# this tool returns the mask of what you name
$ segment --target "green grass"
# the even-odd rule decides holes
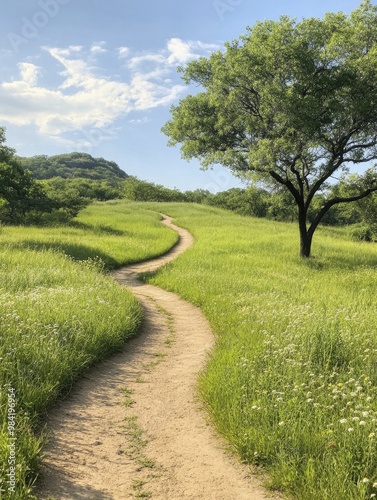
[[[32,485],[38,470],[44,437],[40,431],[46,411],[63,391],[68,389],[87,367],[121,348],[127,339],[137,332],[141,319],[140,306],[130,292],[117,284],[105,274],[104,270],[126,263],[146,259],[164,252],[174,244],[177,238],[175,233],[160,224],[158,214],[144,209],[141,205],[118,202],[92,205],[86,209],[72,226],[51,228],[3,227],[0,233],[0,476],[1,499],[32,499]],[[15,401],[15,436],[11,436],[12,426],[8,427],[8,410]],[[8,491],[8,475],[15,461],[16,492]],[[11,443],[15,443],[15,456],[11,454]]]
[[[105,263],[107,269],[115,268],[125,264],[141,261],[163,253],[177,241],[177,234],[169,229],[162,229],[158,213],[145,209],[141,203],[129,203],[122,201],[111,201],[104,203],[95,203],[84,209],[70,225],[54,227],[6,227],[0,235],[0,246],[5,244],[13,248],[22,248],[38,250],[47,249],[62,251],[77,260],[100,259]]]
[[[217,341],[216,349],[200,382],[200,388],[216,427],[224,434],[245,462],[265,467],[269,473],[271,487],[303,500],[341,500],[373,498],[377,491],[377,248],[374,244],[352,242],[320,229],[314,237],[313,257],[305,262],[298,257],[298,233],[296,225],[243,217],[209,207],[172,204],[159,205],[159,209],[175,217],[179,225],[188,228],[197,239],[194,246],[148,281],[173,291],[202,308],[216,333]]]

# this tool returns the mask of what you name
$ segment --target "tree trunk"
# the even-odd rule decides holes
[[[300,257],[305,258],[306,258],[310,257],[312,240],[312,237],[308,235],[309,234],[304,235],[300,233]]]
[[[300,257],[304,258],[308,258],[310,256],[311,250],[312,239],[313,233],[308,231],[306,224],[306,214],[305,210],[300,210],[299,208],[299,213],[298,217],[300,237]]]

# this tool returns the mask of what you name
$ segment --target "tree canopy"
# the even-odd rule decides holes
[[[198,158],[205,169],[217,162],[227,167],[237,176],[256,179],[267,184],[276,183],[286,187],[297,206],[300,235],[300,255],[307,258],[310,254],[312,239],[315,229],[332,206],[364,198],[377,189],[375,170],[369,165],[377,156],[377,8],[369,0],[364,0],[359,7],[348,16],[343,13],[327,13],[323,19],[311,18],[299,22],[286,16],[277,21],[259,22],[238,39],[225,45],[225,50],[216,52],[209,57],[190,62],[182,71],[184,82],[199,84],[203,90],[196,95],[189,95],[172,108],[172,117],[162,129],[170,137],[169,145],[181,144],[182,157],[186,159]],[[358,184],[358,190],[351,196],[335,196],[328,188],[328,181],[337,173],[347,173],[350,165],[365,165],[366,172]],[[323,196],[323,203],[309,223],[308,216],[313,199],[319,191]]]
[[[44,212],[50,212],[52,208],[46,195],[41,185],[33,179],[29,171],[23,169],[16,159],[14,150],[5,145],[5,129],[0,126],[0,221],[14,223],[24,222],[27,215]]]

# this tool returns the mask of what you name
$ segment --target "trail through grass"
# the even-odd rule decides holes
[[[91,205],[72,226],[51,228],[7,227],[0,229],[0,422],[0,498],[18,500],[32,498],[32,485],[38,469],[43,436],[37,431],[43,423],[43,414],[63,390],[68,389],[86,367],[122,347],[126,339],[136,333],[141,319],[141,309],[132,294],[105,275],[105,270],[122,264],[146,259],[167,251],[176,241],[177,235],[160,224],[158,214],[145,210],[140,204],[112,203]]]
[[[176,261],[157,273],[149,281],[177,293],[203,309],[218,337],[216,350],[200,383],[202,393],[216,426],[227,437],[244,461],[266,467],[270,474],[270,485],[303,500],[334,500],[375,498],[377,490],[377,247],[372,244],[353,242],[331,237],[328,231],[315,234],[312,259],[305,261],[298,258],[298,238],[296,226],[243,217],[209,207],[172,204],[158,205],[158,209],[176,218],[178,224],[189,229],[196,238],[196,244]]]

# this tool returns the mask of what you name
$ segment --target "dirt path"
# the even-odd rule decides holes
[[[225,443],[217,436],[207,422],[196,393],[197,378],[215,341],[207,321],[198,308],[157,287],[140,283],[136,278],[138,273],[156,269],[177,256],[193,243],[193,238],[188,232],[171,224],[171,218],[164,216],[163,223],[179,232],[180,241],[167,255],[147,262],[122,268],[112,273],[116,280],[132,288],[145,310],[145,320],[141,334],[126,344],[124,351],[89,371],[75,387],[71,395],[50,413],[48,424],[52,434],[50,442],[46,450],[42,476],[37,494],[42,498],[54,497],[58,499],[87,500],[146,498],[172,500],[190,499],[201,500],[259,500],[270,498],[250,475],[247,468],[225,451]]]

